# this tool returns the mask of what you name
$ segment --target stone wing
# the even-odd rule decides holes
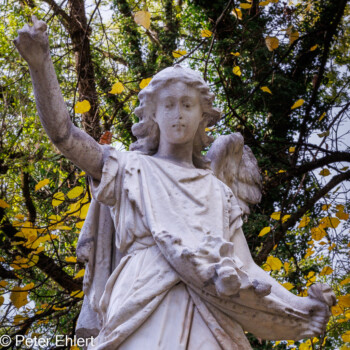
[[[260,202],[261,198],[261,187],[262,189],[261,177],[257,161],[250,148],[244,144],[244,139],[240,133],[234,133],[232,134],[219,136],[214,142],[208,152],[207,156],[211,161],[211,167],[216,177],[229,186],[236,197],[244,214],[250,214],[249,204],[256,204]]]

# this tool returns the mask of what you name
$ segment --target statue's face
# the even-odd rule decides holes
[[[198,127],[203,117],[203,113],[200,101],[199,92],[195,89],[182,82],[176,82],[166,87],[158,93],[155,120],[159,126],[161,142],[167,142],[171,144],[179,144],[192,142],[198,129]]]

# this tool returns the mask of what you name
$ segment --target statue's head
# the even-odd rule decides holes
[[[155,75],[147,87],[142,90],[138,95],[140,104],[135,110],[135,114],[139,117],[139,122],[133,125],[132,130],[133,134],[137,137],[137,141],[131,145],[130,150],[137,150],[149,155],[156,153],[158,149],[160,135],[160,131],[157,123],[155,117],[157,106],[157,100],[160,91],[165,89],[175,83],[181,82],[198,91],[203,114],[203,118],[194,137],[193,156],[193,162],[196,167],[203,168],[207,168],[208,164],[200,152],[212,143],[213,138],[206,133],[205,129],[215,124],[220,118],[220,111],[213,107],[214,94],[210,92],[206,83],[198,73],[190,69],[181,67],[179,64],[173,67],[169,67],[161,71]]]

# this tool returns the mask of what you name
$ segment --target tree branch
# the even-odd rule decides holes
[[[284,236],[286,231],[290,228],[294,226],[297,222],[318,200],[324,196],[331,190],[340,183],[346,180],[350,180],[350,171],[334,176],[325,186],[316,193],[313,197],[306,201],[305,205],[299,209],[284,223],[279,226],[276,230],[274,236],[269,238],[263,245],[263,247],[255,260],[257,264],[261,265],[266,259],[269,254],[272,250],[275,245],[279,243]]]
[[[53,259],[47,256],[42,252],[38,254],[39,260],[35,266],[47,274],[50,278],[61,286],[65,290],[71,292],[82,289],[82,283],[75,280],[65,272],[57,265]],[[11,224],[5,216],[5,212],[4,208],[0,208],[0,221],[2,224],[1,229],[7,238],[11,242],[17,242],[22,240],[14,235],[18,233],[17,229]],[[17,245],[17,247],[26,258],[31,252],[31,250],[20,245]]]
[[[25,204],[27,208],[29,215],[29,221],[33,223],[34,225],[37,216],[36,209],[31,197],[30,193],[29,184],[29,174],[25,171],[21,170],[21,187],[23,196],[25,200]]]

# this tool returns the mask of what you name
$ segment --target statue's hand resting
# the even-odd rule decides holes
[[[30,67],[39,67],[45,60],[49,54],[49,46],[48,35],[46,31],[47,27],[46,23],[38,19],[33,14],[32,18],[33,26],[26,24],[23,28],[18,31],[18,37],[14,41],[14,43],[22,57],[26,60]]]
[[[317,283],[315,285],[311,286],[308,292],[309,297],[305,298],[308,304],[310,316],[311,316],[310,323],[308,329],[304,331],[303,337],[312,337],[322,335],[325,333],[326,327],[329,320],[330,314],[330,308],[336,304],[336,298],[333,292],[327,284]]]

